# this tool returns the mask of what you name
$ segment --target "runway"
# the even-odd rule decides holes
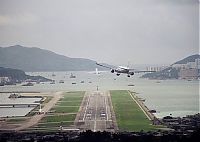
[[[104,92],[96,91],[94,92],[87,92],[84,98],[78,114],[77,115],[75,122],[76,128],[80,129],[81,130],[91,130],[95,132],[96,131],[116,131],[117,129],[116,121],[114,113],[112,107],[111,99],[109,94],[108,92]]]

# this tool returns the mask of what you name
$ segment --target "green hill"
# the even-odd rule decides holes
[[[39,81],[43,82],[50,81],[52,80],[45,78],[41,76],[34,76],[26,75],[24,71],[16,69],[6,68],[0,67],[0,77],[9,77],[9,78],[11,81],[11,83],[15,83],[24,81],[25,80],[29,79],[33,81]]]
[[[92,71],[96,69],[94,68],[97,68],[101,70],[105,70],[105,68],[100,67],[96,65],[96,61],[91,60],[82,58],[72,58],[57,54],[53,52],[34,47],[30,48],[25,47],[18,45],[14,45],[16,46],[12,46],[4,48],[0,47],[0,66],[3,67],[11,68],[20,69],[24,71]]]

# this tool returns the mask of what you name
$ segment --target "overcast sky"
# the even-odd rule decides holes
[[[198,0],[0,0],[0,46],[3,47],[19,44],[20,45],[31,47],[37,47],[53,51],[57,53],[71,57],[80,57],[92,59],[100,62],[104,62],[114,64],[126,64],[129,62],[132,64],[170,64],[191,54],[199,53],[199,8],[199,4]]]

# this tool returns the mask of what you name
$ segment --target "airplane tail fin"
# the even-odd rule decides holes
[[[98,69],[97,67],[96,69],[96,74],[98,75],[99,74]]]

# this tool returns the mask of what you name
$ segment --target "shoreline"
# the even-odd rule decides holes
[[[152,121],[154,125],[155,124],[156,125],[161,124],[160,120],[152,113],[151,113],[149,109],[143,102],[139,100],[138,95],[137,97],[135,93],[130,91],[131,90],[127,90],[131,97],[136,103],[144,113],[148,119]]]

